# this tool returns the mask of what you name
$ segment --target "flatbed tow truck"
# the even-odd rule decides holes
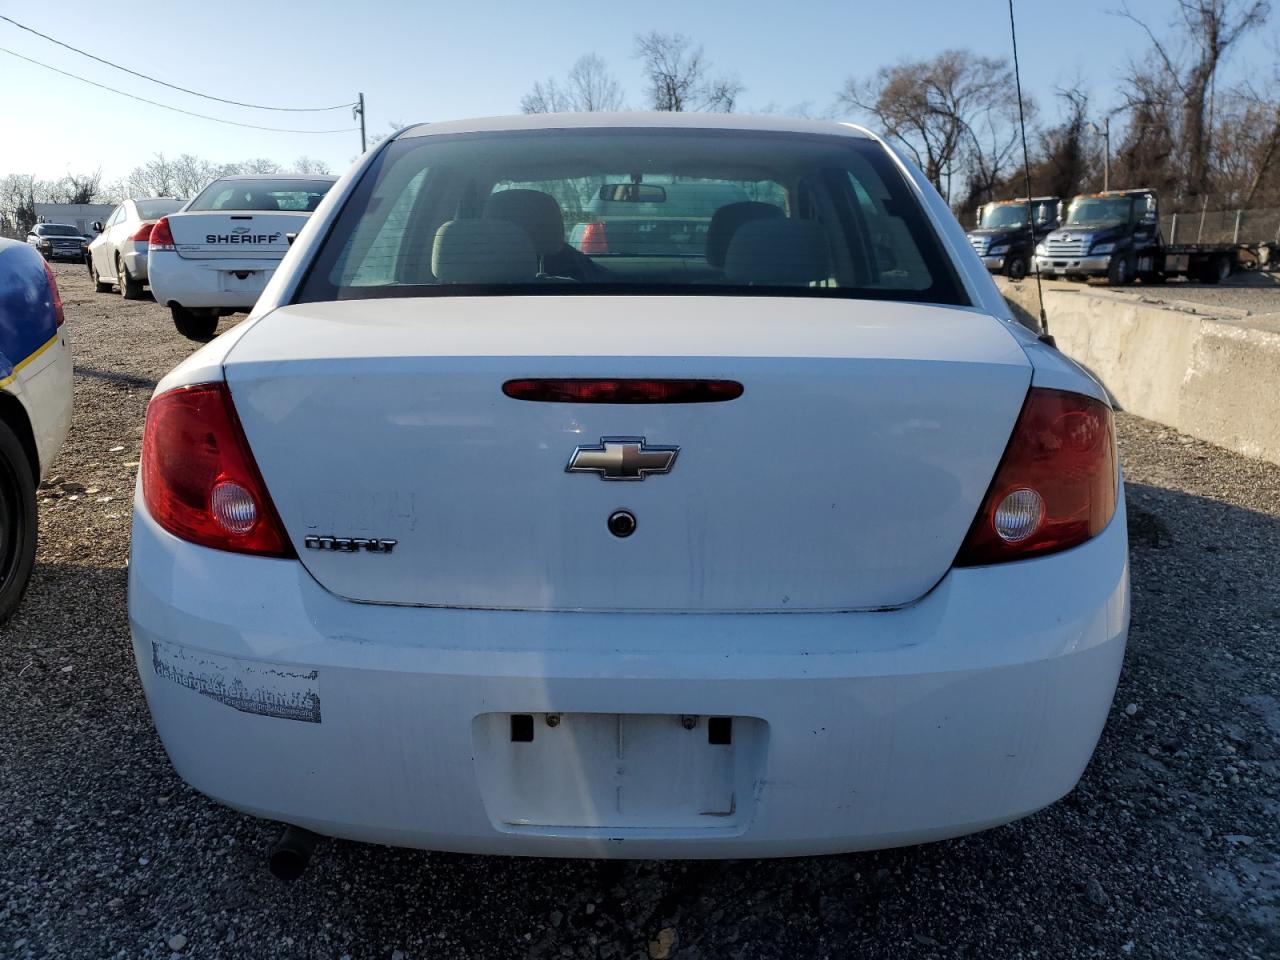
[[[1082,280],[1092,277],[1105,277],[1111,285],[1126,285],[1138,280],[1148,283],[1163,283],[1169,278],[1183,276],[1201,283],[1214,284],[1226,279],[1237,266],[1241,249],[1250,245],[1237,243],[1166,243],[1160,225],[1157,193],[1149,187],[1078,195],[1071,200],[1059,227],[1048,233],[1035,249],[1035,263],[1042,276]]]

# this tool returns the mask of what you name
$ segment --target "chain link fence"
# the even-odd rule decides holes
[[[1245,210],[1222,209],[1216,210],[1190,210],[1161,216],[1162,234],[1168,244],[1202,243],[1207,244],[1280,244],[1280,208]]]

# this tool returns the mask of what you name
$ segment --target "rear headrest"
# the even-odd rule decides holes
[[[254,193],[249,195],[248,204],[244,209],[255,210],[280,210],[278,202],[275,197],[268,193]]]
[[[435,235],[432,256],[432,272],[441,283],[513,283],[534,281],[538,272],[538,259],[528,235],[523,229],[506,220],[472,219],[458,219],[442,223]]]
[[[718,268],[724,268],[725,258],[733,236],[743,224],[757,220],[782,217],[784,213],[780,208],[772,204],[753,201],[743,201],[725,205],[716,210],[710,221],[706,238],[705,257],[709,265]]]
[[[737,282],[758,285],[801,285],[830,278],[830,259],[827,235],[822,225],[816,221],[784,219],[755,220],[743,225],[734,235],[727,251],[724,270],[727,278]]]
[[[532,240],[536,253],[541,256],[556,253],[565,245],[563,216],[560,206],[553,197],[540,191],[525,189],[511,189],[497,192],[489,196],[483,210],[483,218],[509,221],[524,229]]]

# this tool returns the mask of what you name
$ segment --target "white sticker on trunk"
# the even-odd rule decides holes
[[[209,697],[242,712],[320,724],[321,716],[317,670],[299,671],[280,665],[215,655],[160,641],[153,641],[153,666],[157,675]]]

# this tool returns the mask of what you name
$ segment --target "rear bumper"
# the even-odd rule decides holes
[[[72,413],[73,391],[73,365],[71,348],[65,328],[60,329],[53,341],[17,373],[14,384],[10,388],[20,400],[27,414],[37,449],[40,475],[44,477],[61,448],[69,429]]]
[[[121,257],[130,275],[139,280],[148,281],[148,245],[144,244],[140,245],[130,240],[122,244],[120,248]]]
[[[1069,792],[1089,760],[1107,715],[1122,661],[1129,616],[1127,548],[1123,507],[1101,537],[1064,554],[998,567],[955,570],[911,608],[876,613],[719,615],[545,613],[392,607],[344,602],[319,587],[299,563],[238,556],[191,546],[160,530],[141,507],[135,515],[128,606],[138,668],[157,729],[179,774],[200,791],[241,811],[356,840],[461,852],[590,857],[733,857],[807,855],[918,843],[967,833],[1029,814]],[[544,713],[758,717],[751,773],[726,819],[708,814],[706,826],[603,827],[579,821],[550,827],[520,822],[520,803],[498,777],[482,731],[484,714],[505,713]],[[257,712],[235,709],[219,693],[234,689],[266,706]],[[700,774],[671,763],[666,784],[675,793]],[[301,686],[316,694],[313,714],[296,712]]]
[[[162,305],[176,304],[188,308],[219,308],[249,311],[279,265],[277,259],[184,258],[172,251],[160,250],[149,253],[148,281],[156,301]],[[250,274],[243,281],[232,276],[237,272]]]

